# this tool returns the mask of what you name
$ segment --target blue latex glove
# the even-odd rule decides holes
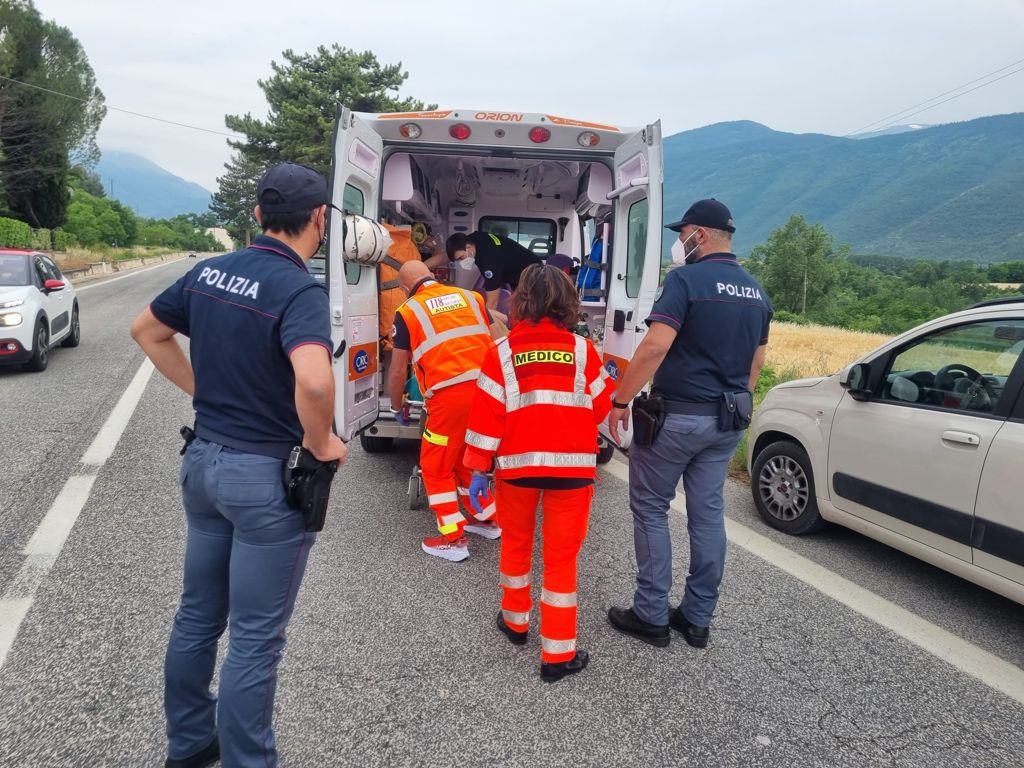
[[[412,425],[412,420],[408,418],[404,406],[401,410],[390,409],[397,423],[404,428]]]
[[[474,510],[479,514],[483,514],[480,498],[486,496],[489,492],[489,484],[487,476],[482,473],[474,473],[469,488],[469,493],[470,503]]]

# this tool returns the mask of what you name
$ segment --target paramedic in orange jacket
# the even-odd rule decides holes
[[[421,442],[420,467],[429,505],[437,518],[439,536],[425,538],[421,546],[426,553],[451,561],[461,561],[470,556],[464,530],[491,539],[500,538],[501,530],[492,518],[496,509],[492,498],[485,497],[480,516],[468,522],[460,510],[460,496],[468,509],[468,489],[472,472],[462,464],[465,434],[476,381],[484,357],[493,346],[489,329],[489,315],[479,294],[437,282],[428,266],[418,260],[404,263],[399,271],[399,282],[409,298],[396,312],[392,339],[394,346],[388,379],[392,410],[400,424],[407,425],[401,405],[410,361],[426,401],[427,419]]]
[[[531,607],[531,560],[538,503],[543,511],[542,533],[543,581],[540,603],[541,677],[550,683],[586,668],[588,652],[576,649],[577,599],[577,556],[586,535],[595,473],[598,429],[610,410],[611,385],[593,343],[567,330],[578,322],[579,299],[571,279],[555,266],[537,265],[526,268],[511,302],[514,325],[507,338],[499,340],[484,360],[470,416],[465,463],[475,471],[469,492],[473,506],[482,509],[488,498],[485,472],[494,460],[497,508],[503,531],[499,578],[504,594],[496,625],[514,644],[526,643]]]

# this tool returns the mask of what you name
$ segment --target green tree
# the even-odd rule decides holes
[[[68,29],[41,17],[31,0],[0,0],[0,74],[9,79],[0,81],[0,181],[2,204],[11,214],[37,227],[56,227],[62,223],[69,204],[68,183],[72,158],[88,166],[98,158],[95,136],[105,112],[103,95],[95,85],[95,76],[81,45]]]
[[[252,210],[255,204],[256,184],[263,167],[252,160],[242,151],[238,151],[225,166],[226,173],[217,179],[218,190],[212,197],[209,211],[223,224],[231,238],[237,243],[248,246],[256,230]]]
[[[839,263],[845,252],[835,254],[833,237],[819,224],[809,224],[801,215],[793,214],[784,226],[773,231],[765,244],[756,246],[751,252],[752,269],[762,282],[775,307],[789,312],[807,315],[825,307],[839,276]]]

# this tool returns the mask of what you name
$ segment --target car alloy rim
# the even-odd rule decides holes
[[[80,335],[80,326],[79,315],[77,309],[73,312],[72,327],[72,336],[76,341]]]
[[[42,363],[46,361],[48,352],[47,347],[48,337],[45,329],[40,328],[36,342],[39,353],[39,359]]]
[[[798,461],[788,456],[780,455],[767,460],[759,473],[758,482],[759,497],[767,511],[775,518],[784,521],[792,521],[800,517],[806,510],[810,494],[808,477]]]

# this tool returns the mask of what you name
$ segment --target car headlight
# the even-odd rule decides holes
[[[12,313],[0,314],[0,326],[7,327],[19,326],[23,321],[23,317],[22,314],[15,312],[10,312]]]
[[[24,298],[19,299],[11,300],[4,302],[0,302],[0,310],[7,309],[15,307],[20,306],[24,303]]]

